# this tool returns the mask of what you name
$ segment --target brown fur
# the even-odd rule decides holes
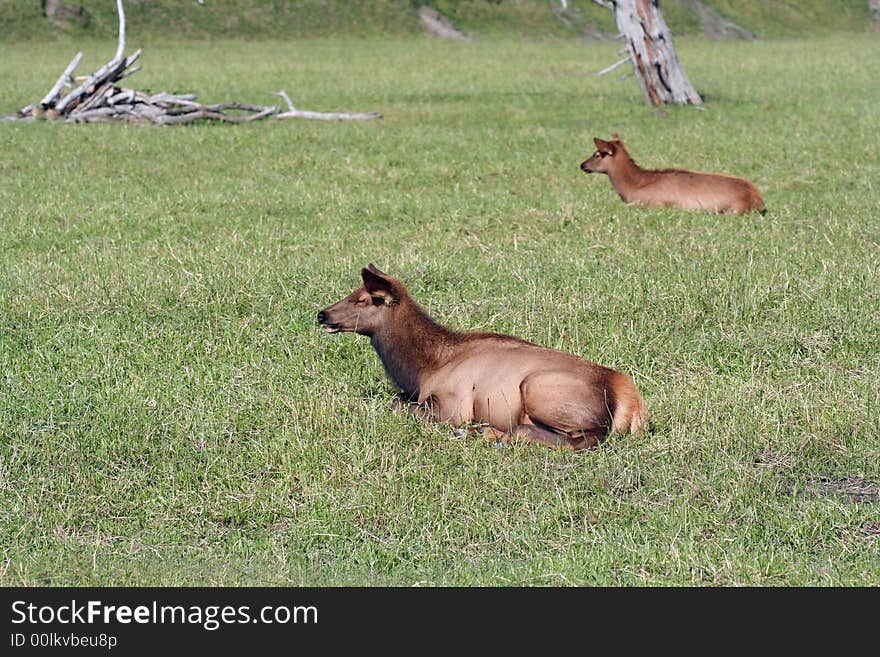
[[[581,163],[581,169],[587,173],[605,173],[624,202],[647,206],[672,206],[690,210],[701,209],[710,211],[741,214],[754,210],[764,212],[764,201],[755,186],[749,180],[721,174],[696,172],[684,169],[645,170],[639,167],[629,155],[623,143],[615,132],[610,142],[594,138],[597,149],[591,158]]]
[[[509,441],[516,437],[524,437],[543,444],[577,450],[595,446],[611,431],[641,433],[647,426],[647,410],[630,376],[557,350],[545,348],[509,335],[480,332],[461,333],[449,330],[432,320],[410,297],[402,283],[370,265],[361,271],[363,283],[349,296],[318,313],[318,322],[329,332],[352,331],[369,337],[390,378],[402,391],[394,404],[429,418],[459,426],[482,424],[488,438]]]

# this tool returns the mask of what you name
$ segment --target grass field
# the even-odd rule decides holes
[[[568,11],[560,14],[561,0],[283,0],[213,0],[185,2],[178,0],[129,0],[125,5],[130,37],[151,35],[190,39],[227,37],[297,39],[328,36],[367,37],[410,36],[426,33],[417,12],[422,4],[434,7],[461,29],[478,38],[494,36],[508,38],[578,37],[596,29],[609,33],[616,29],[612,12],[591,0],[567,0]],[[843,31],[854,32],[879,29],[866,0],[799,0],[792,2],[757,0],[700,0],[725,19],[730,20],[761,37],[795,36]],[[62,3],[83,8],[83,20],[68,20],[60,27],[44,17],[42,3],[35,0],[0,0],[0,36],[5,41],[49,40],[66,37],[116,38],[118,22],[115,3],[110,0],[79,0]],[[674,35],[700,34],[703,26],[693,0],[663,0],[660,6]]]
[[[283,86],[302,109],[382,112],[383,120],[359,123],[292,122],[171,128],[0,123],[0,585],[412,585],[880,585],[880,90],[880,50],[876,34],[841,34],[819,38],[740,42],[677,41],[684,67],[707,101],[705,108],[649,108],[631,77],[592,75],[616,59],[617,44],[496,40],[461,45],[423,39],[150,42],[133,87],[195,92],[205,100],[267,102]],[[370,261],[405,280],[411,292],[437,319],[453,327],[509,332],[629,372],[645,396],[655,427],[645,438],[613,438],[596,451],[574,455],[525,444],[502,449],[390,411],[393,390],[366,338],[321,333],[314,313],[354,289],[360,268]],[[578,171],[595,137],[619,131],[640,164],[718,170],[752,179],[765,194],[767,216],[732,217],[624,207],[605,178]],[[42,96],[78,48],[88,54],[80,69],[91,71],[112,55],[113,41],[0,44],[0,112],[10,112]]]

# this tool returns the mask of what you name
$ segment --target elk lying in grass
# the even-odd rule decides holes
[[[608,175],[614,188],[625,203],[649,206],[672,206],[690,210],[702,209],[709,211],[741,214],[754,210],[764,213],[764,202],[759,192],[752,183],[744,179],[721,174],[697,172],[684,169],[645,170],[638,166],[628,153],[616,132],[610,141],[594,138],[597,151],[580,166],[585,173],[604,173]]]
[[[456,426],[484,425],[486,438],[508,442],[520,436],[545,445],[579,450],[596,446],[611,431],[641,433],[648,421],[646,407],[632,380],[625,374],[560,351],[539,346],[508,335],[478,332],[460,333],[449,330],[432,320],[410,297],[404,285],[371,265],[361,270],[362,284],[344,299],[318,313],[317,320],[328,333],[347,331],[369,336],[391,380],[402,390],[394,404],[436,421],[448,422]]]

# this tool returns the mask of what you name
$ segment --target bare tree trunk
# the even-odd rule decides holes
[[[626,42],[627,51],[637,79],[648,101],[655,106],[663,104],[702,104],[702,99],[689,81],[681,67],[673,44],[670,31],[659,8],[659,0],[594,0],[599,4],[612,9],[618,28]]]

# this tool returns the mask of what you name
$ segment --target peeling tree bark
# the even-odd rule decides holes
[[[702,99],[689,81],[680,64],[672,40],[670,31],[659,8],[659,0],[594,0],[599,4],[612,9],[617,26],[626,42],[626,46],[635,75],[648,102],[655,106],[666,104],[702,104]]]

